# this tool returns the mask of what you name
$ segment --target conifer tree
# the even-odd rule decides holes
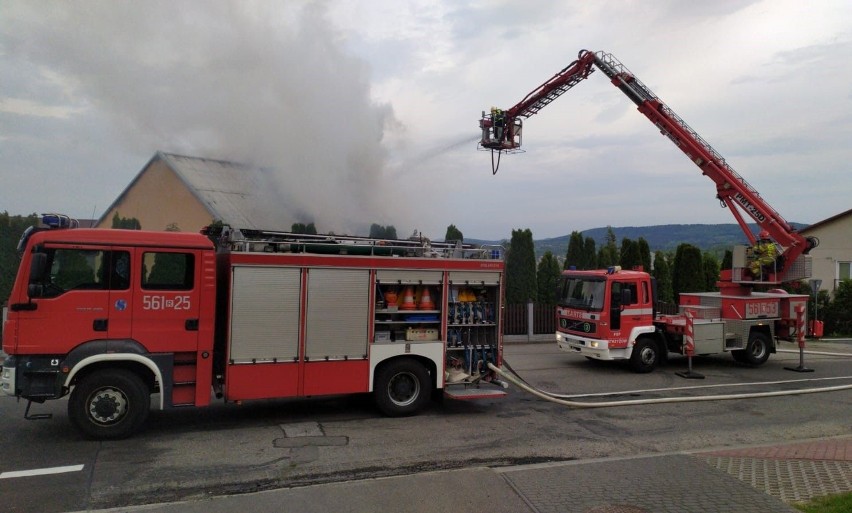
[[[464,238],[463,234],[454,224],[450,224],[447,228],[445,236],[443,241],[459,241],[463,242]]]
[[[704,275],[705,283],[704,291],[713,291],[717,290],[716,284],[719,280],[720,276],[720,265],[718,260],[712,253],[704,252],[702,259],[702,266]]]
[[[564,264],[563,265],[563,269],[568,269],[572,266],[578,269],[584,269],[585,261],[584,248],[584,241],[580,232],[576,231],[573,231],[570,236]]]
[[[828,334],[847,336],[852,335],[852,280],[848,279],[844,279],[839,282],[837,288],[834,293],[834,297],[829,304],[824,314],[826,321],[825,327]]]
[[[124,218],[120,216],[118,211],[116,211],[112,219],[112,224],[111,228],[116,229],[121,229],[140,230],[142,229],[140,221],[134,217],[128,218]]]
[[[578,269],[587,270],[595,269],[599,267],[597,259],[596,244],[592,237],[586,237],[584,241],[583,264]]]
[[[637,243],[639,251],[641,264],[645,272],[650,272],[652,268],[651,259],[651,255],[650,248],[648,243],[643,237],[639,237]]]
[[[558,261],[551,251],[546,251],[538,264],[537,273],[537,302],[544,304],[555,304],[556,300],[556,288],[561,272]]]
[[[39,218],[35,213],[28,216],[10,215],[6,210],[0,214],[0,304],[9,298],[20,261],[20,256],[17,252],[17,245],[23,233],[29,226],[39,226]]]
[[[722,262],[720,268],[723,270],[728,270],[732,269],[732,252],[730,249],[726,249],[724,254]]]
[[[306,234],[315,235],[317,234],[317,230],[314,223],[307,223],[309,224],[301,223],[293,223],[291,228],[291,232],[297,234]]]
[[[397,233],[395,227],[391,225],[385,226],[380,225],[373,223],[370,228],[370,232],[369,237],[376,239],[397,239]]]
[[[536,298],[536,268],[533,238],[531,229],[513,230],[506,259],[506,301],[510,304],[525,303]]]
[[[625,269],[632,269],[637,266],[641,265],[641,256],[640,256],[638,244],[630,239],[626,237],[622,239],[622,243],[619,255],[619,265]]]
[[[604,244],[599,251],[597,257],[597,266],[602,268],[612,266],[617,264],[619,259],[619,251],[616,242],[616,237],[612,228],[608,226]]]
[[[673,303],[674,299],[672,287],[672,277],[670,261],[670,256],[666,253],[662,251],[657,251],[654,256],[652,276],[657,280],[657,299],[662,302],[669,303]]]
[[[678,246],[675,254],[672,275],[672,286],[674,298],[677,298],[681,293],[688,292],[699,292],[704,291],[706,282],[702,261],[702,254],[700,249],[688,243],[683,243]]]

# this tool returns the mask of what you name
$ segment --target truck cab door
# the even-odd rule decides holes
[[[648,281],[618,281],[612,283],[611,322],[614,330],[619,329],[628,334],[637,326],[644,326],[650,323],[652,312]]]
[[[622,299],[623,301],[622,292],[622,282],[615,281],[610,284],[610,328],[614,331],[619,331],[621,328],[621,312],[623,308]]]
[[[135,248],[135,256],[137,279],[133,282],[132,321],[132,338],[143,345],[150,352],[166,352],[171,353],[196,351],[198,343],[200,300],[199,293],[200,251],[169,248]]]
[[[648,289],[646,284],[643,290],[636,281],[614,281],[611,285],[611,323],[613,330],[621,329],[629,333],[633,326],[642,323],[645,319],[645,307],[649,305]],[[644,292],[643,296],[640,290]]]
[[[64,354],[81,343],[91,340],[108,338],[110,292],[107,274],[110,250],[105,248],[67,244],[49,244],[39,250],[44,260],[44,271],[39,279],[29,279],[29,290],[22,289],[19,293],[22,297],[14,298],[12,308],[16,317],[18,338],[17,351],[22,353],[39,354]]]

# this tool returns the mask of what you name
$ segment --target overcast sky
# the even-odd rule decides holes
[[[279,186],[308,219],[285,219],[280,230],[295,221],[315,221],[319,230],[354,233],[371,223],[393,224],[401,236],[416,230],[439,240],[453,223],[469,238],[508,239],[513,229],[530,228],[537,240],[595,227],[735,222],[715,198],[715,185],[669,141],[599,71],[524,123],[524,153],[504,156],[494,176],[489,152],[476,151],[479,116],[492,106],[508,108],[574,60],[581,49],[611,52],[708,142],[789,222],[813,223],[852,208],[852,2],[845,0],[593,1],[350,0],[266,2],[183,1],[27,2],[4,0],[0,6],[0,209],[15,214],[57,211],[81,218],[99,217],[157,151],[242,162],[276,169]]]

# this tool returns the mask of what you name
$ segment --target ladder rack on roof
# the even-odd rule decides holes
[[[433,242],[423,237],[407,239],[378,239],[360,236],[340,235],[317,235],[265,230],[235,229],[225,226],[222,231],[218,241],[218,247],[226,247],[233,252],[302,253],[329,254],[364,256],[478,259],[503,259],[504,250],[503,246],[465,244],[461,242]]]

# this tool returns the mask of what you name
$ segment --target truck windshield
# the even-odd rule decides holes
[[[559,306],[597,311],[602,310],[604,305],[605,281],[601,279],[578,277],[562,276],[558,291],[558,295],[557,299]]]

